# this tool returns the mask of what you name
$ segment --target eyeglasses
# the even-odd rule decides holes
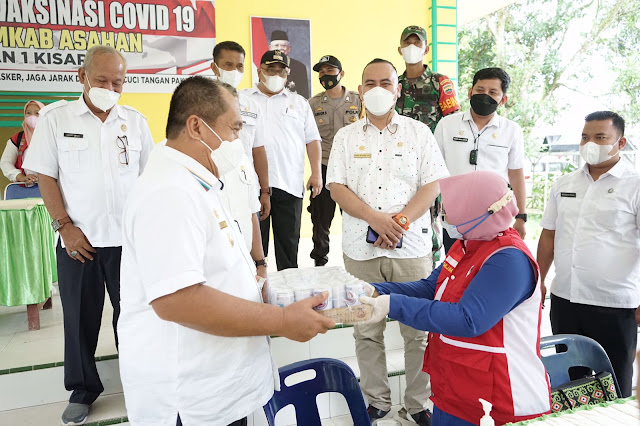
[[[119,163],[125,165],[129,165],[129,159],[127,147],[128,147],[128,141],[126,136],[122,136],[124,137],[117,137],[117,146],[123,151],[120,151],[118,155]]]
[[[269,76],[273,76],[278,75],[282,77],[286,77],[287,76],[287,72],[286,68],[283,68],[279,69],[274,67],[270,68],[265,67],[261,67],[263,73]]]

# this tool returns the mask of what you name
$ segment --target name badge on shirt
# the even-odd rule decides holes
[[[354,158],[371,158],[371,153],[355,153],[354,156]]]
[[[453,137],[453,141],[460,142],[468,142],[468,138],[457,137]]]
[[[561,192],[561,197],[577,198],[576,197],[576,193],[574,192]]]
[[[77,138],[83,138],[83,134],[69,133],[64,133],[63,135],[64,137]]]

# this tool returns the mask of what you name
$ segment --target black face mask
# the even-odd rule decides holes
[[[496,102],[493,98],[486,94],[476,94],[471,96],[470,101],[471,106],[474,112],[480,116],[488,116],[495,112],[498,106],[498,102]]]
[[[329,90],[333,88],[338,85],[339,81],[339,74],[337,75],[330,75],[326,74],[319,78],[321,85],[326,89],[324,90]]]

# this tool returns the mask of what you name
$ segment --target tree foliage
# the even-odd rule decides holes
[[[640,61],[639,0],[522,0],[465,26],[459,34],[459,82],[463,93],[471,86],[473,74],[480,69],[491,66],[503,67],[512,78],[508,101],[503,114],[520,124],[524,131],[527,156],[533,160],[540,155],[540,140],[531,133],[537,126],[554,123],[559,111],[570,106],[566,93],[576,92],[606,99],[611,109],[620,113],[631,123],[640,121]],[[603,66],[610,70],[616,78],[601,78]],[[564,89],[565,96],[559,96],[559,89]]]

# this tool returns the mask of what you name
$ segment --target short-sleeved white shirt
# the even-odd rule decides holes
[[[185,425],[226,425],[244,417],[265,404],[271,398],[274,389],[273,370],[266,337],[224,337],[207,334],[158,317],[150,304],[154,300],[195,284],[201,283],[240,298],[256,302],[261,302],[260,290],[255,280],[255,267],[235,223],[220,201],[221,184],[201,163],[167,146],[154,150],[145,172],[135,184],[124,210],[123,221],[123,245],[121,275],[121,312],[118,325],[120,369],[128,415],[133,425],[175,426],[178,412]]]
[[[575,303],[615,308],[637,308],[640,304],[640,174],[621,161],[594,182],[588,171],[588,165],[569,174],[560,177],[553,186],[541,224],[544,229],[555,230],[554,249],[555,276],[551,286],[551,293]]]
[[[224,187],[220,194],[223,202],[225,206],[231,215],[238,223],[244,240],[250,253],[253,239],[253,226],[252,217],[255,213],[260,211],[261,206],[258,198],[259,188],[255,172],[246,154],[239,165],[219,178],[224,183]]]
[[[448,169],[452,176],[468,173],[477,170],[489,170],[499,174],[508,182],[508,170],[523,169],[524,157],[524,141],[521,127],[516,123],[495,113],[490,122],[480,132],[473,120],[470,111],[452,114],[442,118],[435,129],[434,134]],[[474,149],[478,149],[477,160],[477,165],[470,164],[470,152]]]
[[[305,149],[307,144],[313,141],[320,141],[320,135],[311,109],[306,99],[299,95],[286,90],[270,97],[261,92],[258,88],[254,87],[241,92],[258,103],[263,116],[258,128],[256,137],[262,140],[265,146],[269,168],[269,180],[270,186],[280,189],[299,198],[303,197],[305,188],[304,179]]]
[[[60,188],[65,208],[74,225],[80,227],[93,247],[108,247],[121,246],[121,219],[124,202],[136,179],[143,170],[154,145],[146,118],[132,107],[117,105],[113,107],[104,123],[90,111],[81,95],[79,99],[71,102],[59,101],[40,110],[40,116],[33,135],[24,167],[56,179]],[[126,136],[127,155],[118,145],[125,146],[118,139]]]
[[[240,92],[238,96],[243,125],[243,126],[240,132],[240,138],[243,144],[243,147],[247,156],[250,160],[253,167],[253,148],[264,146],[264,141],[257,137],[257,129],[262,116],[258,103],[248,96]]]
[[[334,183],[345,185],[365,203],[376,210],[385,213],[399,213],[411,200],[421,187],[449,175],[435,140],[429,128],[419,121],[394,113],[390,124],[382,132],[369,123],[366,117],[339,130],[334,139],[327,170],[327,184]],[[429,211],[411,224],[403,236],[403,247],[392,250],[377,248],[366,242],[368,224],[363,220],[350,216],[347,212],[343,212],[342,239],[343,252],[349,257],[356,260],[367,260],[378,257],[403,258],[416,258],[428,255],[432,249],[432,235]]]

